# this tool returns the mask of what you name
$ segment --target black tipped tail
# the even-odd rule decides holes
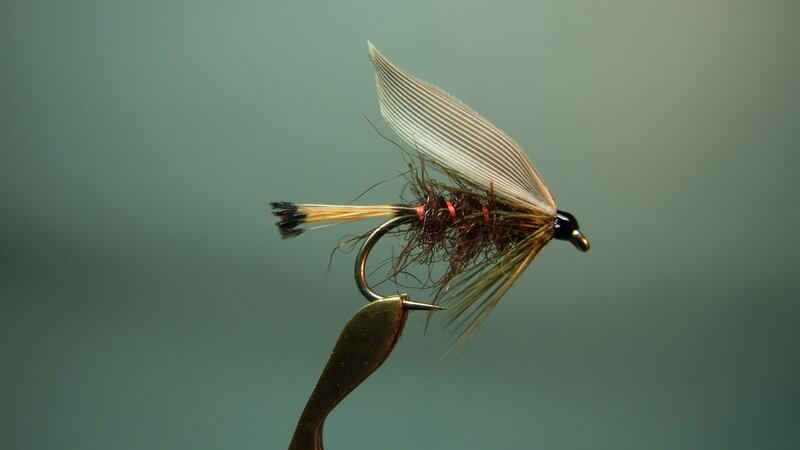
[[[281,218],[276,224],[283,239],[294,237],[302,234],[305,230],[297,227],[305,222],[306,215],[299,212],[296,204],[289,202],[272,202],[273,214]]]

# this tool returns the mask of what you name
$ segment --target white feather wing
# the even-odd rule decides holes
[[[434,85],[418,79],[389,61],[369,42],[369,54],[374,66],[381,113],[391,128],[417,150],[459,173],[471,181],[492,190],[497,195],[549,214],[556,214],[556,203],[543,180],[516,142],[487,120],[460,101]]]

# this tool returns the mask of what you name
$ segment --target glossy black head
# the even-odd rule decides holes
[[[588,239],[580,232],[577,220],[571,213],[559,210],[557,212],[554,230],[553,238],[561,240],[568,240],[580,250],[583,252],[589,251],[590,246]]]

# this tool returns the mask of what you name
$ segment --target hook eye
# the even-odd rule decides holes
[[[393,229],[401,225],[417,219],[417,216],[401,216],[388,220],[379,226],[368,236],[363,245],[356,258],[354,275],[357,286],[362,295],[366,298],[368,302],[372,302],[384,299],[388,297],[375,293],[369,286],[366,276],[366,266],[368,257],[375,244],[385,235]],[[407,293],[400,295],[406,310],[439,310],[444,308],[439,306],[425,303],[411,302]]]

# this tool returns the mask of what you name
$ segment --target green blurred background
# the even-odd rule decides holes
[[[463,353],[440,360],[451,339],[442,332],[423,334],[424,316],[414,315],[388,363],[340,406],[326,424],[326,445],[332,449],[674,449],[797,448],[800,437],[800,303],[798,299],[798,194],[800,190],[800,5],[795,1],[278,2],[238,1],[55,1],[3,2],[0,24],[0,448],[9,449],[286,449],[297,419],[342,325],[363,302],[352,282],[353,254],[340,256],[326,275],[327,256],[342,234],[365,232],[371,224],[344,225],[281,242],[268,209],[268,201],[343,202],[402,168],[400,156],[369,127],[362,114],[381,124],[365,40],[371,39],[391,60],[458,96],[523,144],[565,210],[576,213],[594,248],[584,256],[564,242],[550,245],[504,300]],[[366,202],[396,201],[398,183],[373,190]]]

